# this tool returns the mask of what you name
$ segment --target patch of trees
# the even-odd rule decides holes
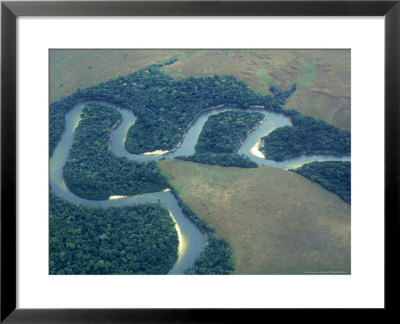
[[[185,271],[186,274],[195,274],[199,275],[208,274],[232,274],[234,270],[234,265],[231,248],[226,240],[216,238],[214,235],[208,238],[208,243],[203,252],[196,260],[193,266]]]
[[[156,64],[153,65],[157,67],[159,68],[169,65],[171,65],[175,63],[178,59],[174,58],[169,60],[168,61]]]
[[[262,138],[265,144],[262,149],[268,159],[278,161],[282,161],[294,156],[302,154],[311,153],[346,154],[350,154],[351,145],[350,132],[345,130],[340,129],[328,124],[321,120],[316,120],[312,117],[306,116],[294,110],[288,110],[283,112],[291,118],[293,127],[287,126],[277,128],[268,135]]]
[[[216,153],[235,153],[241,142],[246,136],[256,125],[258,123],[264,119],[264,115],[259,112],[237,111],[226,111],[210,116],[204,126],[199,136],[198,141],[195,147],[195,151],[199,153],[211,152]]]
[[[287,90],[281,89],[279,89],[273,86],[271,86],[269,90],[274,94],[276,102],[281,105],[283,106],[285,103],[287,98],[289,98],[293,92],[294,93],[296,90],[296,84],[293,84],[291,88]]]
[[[137,118],[135,124],[129,129],[125,144],[128,151],[136,154],[160,149],[167,150],[173,148],[183,135],[186,128],[200,111],[209,107],[227,103],[236,104],[244,108],[254,105],[263,105],[270,110],[281,111],[284,96],[265,96],[255,92],[244,83],[233,76],[221,75],[223,76],[192,77],[176,81],[159,69],[163,64],[157,64],[134,72],[124,76],[119,76],[86,89],[79,89],[70,96],[50,105],[50,155],[63,132],[65,112],[72,107],[73,103],[80,99],[94,99],[105,100],[132,109]],[[170,60],[166,64],[172,64],[176,60]]]
[[[178,238],[174,223],[169,214],[168,210],[160,204],[152,203],[114,208],[91,208],[72,204],[50,192],[50,263],[50,274],[166,274],[171,269],[177,258]]]
[[[219,153],[208,153],[210,152],[203,153],[199,153],[195,152],[192,156],[179,156],[174,158],[177,159],[204,164],[217,165],[228,167],[254,168],[258,167],[257,163],[251,161],[248,157],[243,154]]]
[[[310,180],[319,184],[325,189],[334,193],[346,202],[350,204],[351,202],[351,162],[335,161],[327,161],[325,162],[314,162],[306,164],[297,169],[290,170],[303,176]]]
[[[204,250],[196,260],[193,266],[185,270],[185,274],[231,274],[234,270],[234,265],[232,255],[232,251],[227,241],[216,237],[215,234],[215,229],[202,219],[198,217],[191,207],[184,202],[179,196],[179,190],[171,186],[171,191],[177,199],[179,205],[182,209],[183,213],[200,229],[207,239],[207,244]]]
[[[110,149],[111,128],[117,124],[121,118],[120,112],[113,107],[102,104],[93,102],[86,104],[82,112],[82,118],[76,130],[73,144],[67,161],[64,167],[63,174],[66,183],[71,192],[81,197],[92,200],[105,200],[111,195],[135,195],[143,193],[160,191],[168,186],[167,180],[161,173],[154,161],[142,163],[131,161],[124,157],[116,157]]]

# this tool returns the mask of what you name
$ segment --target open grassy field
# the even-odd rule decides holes
[[[99,82],[107,80],[120,74],[126,74],[151,64],[163,62],[171,58],[179,59],[175,64],[164,67],[164,71],[176,79],[188,77],[218,74],[232,74],[260,93],[269,94],[269,87],[273,85],[283,88],[289,87],[296,82],[299,88],[288,101],[285,108],[292,108],[318,119],[322,119],[340,128],[350,130],[350,50],[345,50],[51,50],[50,55],[50,102],[56,101],[63,96],[71,94],[78,88],[84,88]]]
[[[176,160],[165,160],[157,163],[173,185],[179,189],[181,198],[192,207],[199,216],[215,227],[217,236],[227,239],[231,246],[238,274],[299,274],[311,272],[350,272],[350,206],[335,195],[299,175],[279,169],[266,166],[254,169],[227,168],[199,164]]]

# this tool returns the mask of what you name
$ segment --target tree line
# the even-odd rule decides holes
[[[198,163],[213,165],[217,165],[227,167],[253,168],[258,167],[257,163],[253,162],[247,156],[243,154],[221,153],[209,153],[211,152],[199,153],[195,152],[192,156],[178,156],[174,158],[177,159]]]

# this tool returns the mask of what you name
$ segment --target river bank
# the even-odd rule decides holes
[[[257,157],[265,159],[265,156],[260,150],[263,146],[262,140],[259,140],[251,149],[251,154],[252,154]]]

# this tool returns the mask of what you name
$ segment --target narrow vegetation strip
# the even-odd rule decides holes
[[[234,271],[234,264],[231,247],[225,239],[219,238],[215,235],[215,229],[197,215],[192,208],[181,199],[179,195],[179,190],[171,185],[172,192],[176,198],[180,207],[182,208],[182,212],[201,230],[207,239],[207,243],[205,249],[196,260],[192,267],[185,270],[186,275],[187,274],[211,275],[216,274],[232,274]]]
[[[214,153],[206,152],[204,153],[195,153],[191,156],[179,156],[174,158],[176,159],[194,162],[198,163],[214,165],[218,165],[226,167],[254,168],[258,167],[257,163],[251,161],[248,157],[243,154],[219,153]]]

